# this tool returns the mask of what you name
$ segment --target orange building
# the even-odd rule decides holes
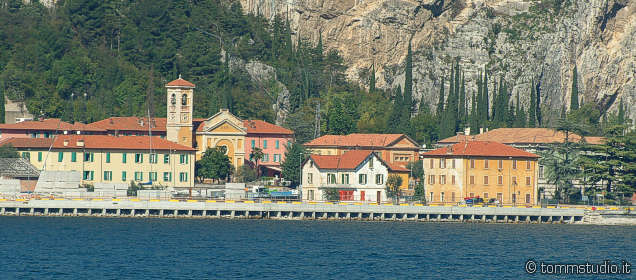
[[[519,149],[496,142],[482,141],[467,141],[441,148],[422,154],[425,176],[425,185],[426,197],[429,203],[442,203],[455,204],[461,202],[467,197],[478,197],[483,198],[485,202],[492,200],[504,205],[537,205],[537,165],[539,156]]]
[[[304,145],[312,154],[325,155],[341,155],[347,151],[358,150],[366,150],[375,152],[378,157],[388,164],[390,168],[389,175],[396,174],[402,177],[403,181],[400,188],[408,195],[413,193],[413,184],[409,184],[410,170],[405,167],[410,162],[414,162],[418,160],[419,146],[413,139],[404,134],[350,134],[348,135],[324,135],[309,142]]]

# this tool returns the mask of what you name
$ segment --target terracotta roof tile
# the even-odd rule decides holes
[[[272,124],[261,120],[243,120],[243,124],[247,129],[247,134],[280,134],[293,135],[293,131],[290,130],[277,125]]]
[[[73,124],[59,120],[61,119],[53,118],[51,119],[47,119],[31,121],[26,121],[13,124],[0,124],[0,129],[11,130],[9,129],[24,130],[46,130],[53,131],[57,130],[64,131],[106,131],[90,124],[85,124],[77,122]]]
[[[3,146],[9,144],[17,148],[44,148],[48,149],[53,141],[53,138],[9,138],[0,142],[0,146]]]
[[[371,151],[358,150],[346,152],[341,155],[317,155],[313,154],[310,156],[316,165],[321,169],[333,169],[352,170],[357,168],[372,152]]]
[[[195,86],[194,84],[190,82],[179,77],[179,78],[170,82],[166,84],[166,87],[187,87],[194,88]]]
[[[148,132],[148,117],[140,118],[142,117],[112,117],[103,120],[92,123],[89,125],[96,127],[106,130],[112,131],[116,130],[123,131],[141,131]],[[166,132],[166,118],[151,118],[151,121],[153,121],[153,125],[151,127],[151,131],[156,132]]]
[[[325,135],[315,139],[305,144],[305,146],[348,146],[371,147],[386,147],[400,138],[405,134],[350,134],[348,135]]]
[[[474,140],[477,141],[493,141],[508,144],[539,144],[564,143],[566,133],[549,128],[498,128],[477,135],[471,136],[459,135],[449,137],[439,141],[438,143],[444,144],[455,143]],[[570,132],[569,137],[569,141],[573,142],[577,142],[581,140],[581,136]],[[599,139],[593,139],[593,141],[597,141]]]
[[[91,149],[113,149],[136,150],[150,150],[150,137],[145,136],[123,136],[93,135],[59,135],[55,138],[10,138],[0,143],[0,145],[10,144],[17,148],[47,148],[47,150],[53,141],[53,148],[60,149],[80,149],[84,148]],[[152,136],[152,150],[165,150],[194,151],[194,149],[186,146],[180,145],[162,138]],[[78,146],[78,140],[84,140],[84,146]],[[64,141],[68,141],[65,147]]]
[[[470,141],[466,142],[462,142],[446,147],[441,148],[421,154],[425,157],[428,155],[433,156],[443,156],[447,155],[464,156],[478,156],[501,157],[515,157],[536,158],[540,157],[535,154],[529,152],[496,142],[488,141]]]
[[[407,172],[411,171],[410,170],[404,166],[396,163],[386,162],[386,163],[388,166],[390,171]]]

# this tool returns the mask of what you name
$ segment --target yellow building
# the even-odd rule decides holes
[[[243,124],[242,120],[235,116],[226,109],[221,109],[220,112],[200,123],[197,128],[196,133],[196,145],[197,152],[196,156],[198,161],[208,148],[219,147],[223,147],[233,166],[237,168],[244,164],[245,154],[245,138],[247,131]]]
[[[429,203],[446,203],[453,204],[461,202],[466,198],[480,197],[486,202],[492,200],[504,205],[537,205],[537,166],[538,156],[522,150],[496,142],[477,141],[462,142],[422,154],[425,176],[425,187],[426,197]]]
[[[49,138],[11,138],[3,141],[0,145],[5,145],[9,144],[16,148],[22,157],[28,159],[38,170],[61,171],[79,171],[82,175],[82,183],[128,183],[132,181],[168,187],[187,188],[194,186],[195,149],[156,137],[89,135],[58,135],[55,139]]]

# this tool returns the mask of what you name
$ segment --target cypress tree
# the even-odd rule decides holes
[[[529,109],[528,116],[529,114],[528,125],[530,127],[536,127],[536,111],[537,109],[535,96],[536,96],[534,84],[534,80],[532,80],[531,85],[530,107]]]
[[[370,75],[369,86],[369,92],[371,93],[375,92],[376,88],[375,82],[375,69],[374,64],[373,62]]]
[[[412,83],[412,70],[413,66],[412,61],[412,56],[411,41],[409,41],[406,60],[405,78],[404,89],[404,101],[407,112],[411,116],[413,112],[413,107],[412,88],[413,84]]]
[[[403,98],[401,89],[399,86],[395,89],[394,100],[391,111],[386,128],[388,133],[398,133],[401,127],[401,122],[403,107]]]
[[[483,116],[482,124],[486,127],[488,119],[489,113],[489,103],[488,82],[488,77],[485,65],[484,67],[484,79],[482,84],[483,86],[483,97],[484,111],[482,112]]]
[[[447,134],[450,136],[454,135],[457,129],[458,121],[458,94],[457,87],[453,85],[453,91],[450,92],[447,101],[446,112],[447,110],[447,120],[446,118],[447,124],[446,123]],[[452,84],[455,77],[452,77],[450,81]],[[455,71],[456,72],[453,73],[456,77],[458,73]]]
[[[622,97],[619,102],[619,106],[617,120],[619,125],[621,125],[625,123],[625,111],[623,102]]]
[[[563,104],[561,110],[560,117],[561,119],[565,119],[566,117],[566,111],[565,104]]]
[[[471,132],[473,135],[477,133],[479,129],[479,121],[477,107],[476,98],[474,93],[472,94],[471,105],[471,110],[469,122],[470,122]]]
[[[578,80],[577,68],[576,64],[574,67],[573,74],[572,86],[571,97],[570,111],[578,110],[579,108],[578,87],[577,78]]]
[[[442,79],[439,96],[438,102],[436,110],[436,114],[439,120],[440,119],[441,121],[442,113],[444,110],[444,87],[445,79],[443,75],[442,74]]]
[[[475,123],[479,126],[483,125],[482,118],[482,113],[480,113],[484,110],[483,99],[483,91],[482,80],[483,76],[480,70],[479,76],[477,80],[477,84],[478,92],[475,100],[474,101],[476,105],[477,106],[472,109],[475,113],[475,119],[476,117]]]
[[[4,93],[1,89],[0,91],[0,123],[5,123],[5,98]]]
[[[459,116],[460,124],[464,126],[467,125],[467,118],[468,118],[467,114],[467,110],[466,105],[467,107],[465,88],[465,83],[464,74],[462,71],[461,80],[460,94],[459,105]]]
[[[540,88],[538,83],[536,86],[533,83],[533,88],[535,88],[536,92],[536,117],[538,126],[541,126],[542,124],[541,105],[541,101]]]

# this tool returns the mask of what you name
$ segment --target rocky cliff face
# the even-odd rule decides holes
[[[278,13],[288,16],[293,29],[303,37],[316,41],[321,33],[326,47],[338,50],[348,64],[347,77],[366,86],[372,63],[375,63],[377,86],[385,88],[396,87],[404,83],[404,63],[410,38],[414,53],[414,90],[416,97],[432,105],[436,104],[442,76],[448,76],[451,60],[457,58],[465,73],[468,95],[477,92],[476,81],[480,70],[489,69],[491,90],[495,80],[503,77],[514,95],[519,91],[524,105],[528,103],[532,79],[540,90],[544,116],[557,116],[562,106],[569,106],[574,64],[578,69],[578,88],[586,103],[595,102],[603,112],[617,109],[619,97],[628,105],[632,120],[636,118],[636,1],[630,0],[387,0],[239,0],[246,12],[271,17]]]

